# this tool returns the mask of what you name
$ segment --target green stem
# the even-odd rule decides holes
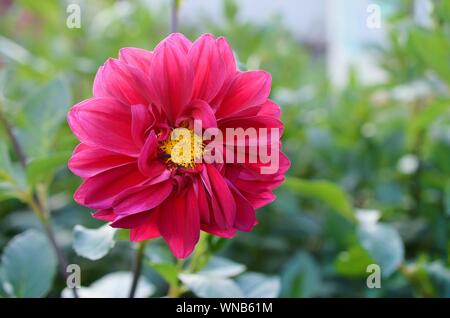
[[[134,298],[137,288],[140,276],[141,276],[142,268],[142,261],[143,263],[145,249],[146,241],[143,241],[138,243],[138,245],[135,256],[133,274],[133,278],[132,283],[129,294],[129,298]]]

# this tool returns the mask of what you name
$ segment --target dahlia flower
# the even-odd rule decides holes
[[[130,241],[142,241],[162,236],[177,258],[185,258],[191,254],[199,238],[200,230],[225,238],[232,238],[237,231],[250,231],[257,223],[255,210],[273,201],[275,197],[272,192],[284,179],[284,174],[289,166],[289,161],[281,151],[279,135],[272,132],[283,128],[279,107],[269,99],[271,75],[263,71],[238,71],[231,47],[224,37],[216,38],[208,34],[202,36],[193,43],[181,34],[176,33],[167,37],[152,51],[136,48],[122,48],[117,59],[109,59],[98,70],[93,85],[93,97],[74,105],[68,115],[69,126],[80,142],[74,151],[68,165],[71,171],[82,178],[83,182],[74,195],[74,201],[95,211],[94,218],[111,222],[112,227],[130,229]],[[223,139],[220,146],[215,148],[215,155],[221,155],[227,160],[205,161],[202,156],[212,141],[201,134],[209,128],[222,133],[234,128],[267,128],[272,138],[248,138],[236,147],[230,145],[230,139]],[[261,170],[271,164],[257,156],[239,163],[227,159],[239,154],[249,157],[262,144],[279,159],[276,168],[268,174]],[[187,133],[183,138],[176,138],[177,128]],[[200,132],[194,129],[194,122],[201,122]]]

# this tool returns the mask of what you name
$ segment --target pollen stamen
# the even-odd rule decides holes
[[[170,156],[166,159],[166,163],[172,163],[178,166],[189,168],[193,168],[198,161],[202,158],[204,147],[202,137],[194,133],[193,129],[181,128],[175,128],[171,133],[168,139],[164,141],[160,148],[164,153]]]

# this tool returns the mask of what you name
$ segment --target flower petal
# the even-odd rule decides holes
[[[104,210],[99,210],[92,214],[92,217],[99,220],[105,220],[103,221],[113,222],[116,216],[113,211],[112,209],[106,209]]]
[[[240,193],[238,189],[229,182],[228,183],[229,187],[233,195],[234,199],[236,203],[236,216],[234,226],[237,230],[249,232],[257,223],[256,215],[255,210],[252,206],[250,202]]]
[[[138,69],[129,65],[122,61],[110,58],[105,63],[99,70],[94,81],[94,97],[113,97],[128,105],[141,104],[147,105],[151,103],[149,92],[149,87],[147,84],[147,79],[144,73]]]
[[[215,224],[222,229],[228,229],[233,227],[236,213],[236,205],[231,192],[224,178],[217,169],[217,168],[211,165],[205,165],[206,169],[202,173],[202,179],[205,186],[210,195],[212,207],[210,210],[212,212],[211,216],[211,222],[209,223]]]
[[[188,62],[187,55],[177,46],[170,41],[165,41],[155,50],[153,60],[150,69],[150,78],[151,88],[148,93],[152,94],[152,99],[157,106],[166,113],[168,118],[171,123],[175,123],[176,119],[190,101],[192,94],[193,73],[191,67]]]
[[[219,49],[213,36],[209,34],[205,34],[196,40],[189,51],[188,56],[194,72],[194,80],[192,98],[195,99],[200,99],[209,102],[214,98],[222,87],[227,73],[223,71],[225,67],[224,62],[219,52]]]
[[[144,223],[130,230],[130,241],[142,241],[156,238],[161,236],[157,223],[158,221],[159,210],[157,208],[151,212],[148,220]]]
[[[271,81],[271,75],[264,71],[246,71],[238,74],[230,85],[230,86],[219,108],[216,113],[217,118],[220,118],[232,115],[232,114],[243,110],[249,107],[256,106],[264,103],[267,99],[270,93]]]
[[[154,125],[156,120],[152,112],[150,112],[149,107],[145,105],[140,104],[136,105],[131,105],[131,117],[132,115],[131,124],[131,131],[133,140],[136,145],[141,148],[144,144],[146,139],[146,131]]]
[[[202,100],[194,100],[188,105],[183,113],[177,120],[177,126],[181,123],[186,120],[190,121],[197,120],[201,120],[202,128],[205,129],[213,127],[217,127],[216,119],[213,110],[209,104]]]
[[[78,145],[68,163],[68,167],[74,174],[84,178],[88,178],[108,170],[131,163],[136,161],[136,158],[129,157],[124,155],[99,148],[87,146],[83,144]]]
[[[119,54],[119,60],[129,65],[137,68],[143,72],[143,73],[148,74],[150,69],[151,62],[153,57],[153,52],[144,49],[131,47],[129,47],[120,49]]]
[[[74,200],[78,203],[93,209],[106,209],[111,207],[115,197],[123,191],[131,187],[135,186],[144,182],[147,178],[140,173],[135,163],[133,163],[108,170],[85,180],[77,190],[74,195]]]
[[[172,192],[173,184],[171,180],[167,180],[162,182],[141,185],[127,189],[117,196],[113,203],[114,207],[114,212],[117,214],[132,214],[153,209],[162,203],[169,195]]]
[[[168,244],[173,254],[178,258],[184,258],[190,255],[199,239],[200,231],[200,221],[198,208],[195,202],[195,194],[193,188],[187,188],[180,193],[169,197],[160,207],[160,214],[158,220],[158,226],[161,234]]]
[[[133,142],[131,134],[131,113],[129,107],[112,98],[93,98],[81,102],[72,107],[68,116],[68,123],[71,129],[81,142],[91,146],[96,147],[131,156],[137,156],[139,150]]]

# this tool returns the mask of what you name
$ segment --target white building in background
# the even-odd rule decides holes
[[[383,44],[386,37],[385,18],[390,12],[392,2],[384,0],[235,0],[240,9],[237,18],[243,22],[251,22],[257,24],[265,24],[276,16],[281,17],[282,24],[300,41],[310,47],[321,48],[326,55],[328,71],[331,81],[338,87],[344,86],[348,78],[348,73],[351,65],[356,70],[362,82],[371,83],[382,81],[385,77],[383,73],[376,65],[375,57],[368,48],[370,46]],[[197,25],[203,21],[205,16],[219,24],[224,23],[223,0],[183,0],[180,12],[180,24],[193,24]],[[416,5],[415,16],[418,23],[425,25],[430,23],[431,4],[430,0],[415,0]],[[147,0],[150,6],[159,5],[167,5],[168,0]]]

